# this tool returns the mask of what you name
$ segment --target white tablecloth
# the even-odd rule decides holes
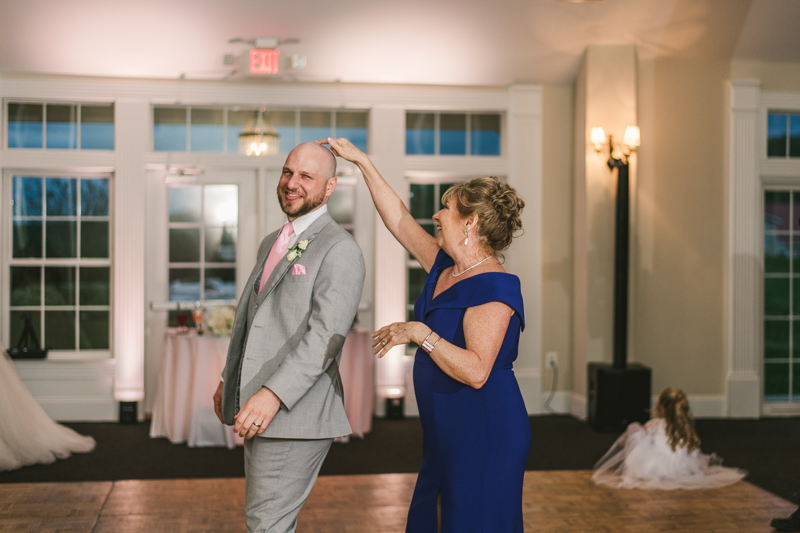
[[[189,447],[224,446],[232,448],[243,443],[242,438],[232,432],[232,428],[220,423],[214,412],[212,396],[218,385],[220,376],[225,364],[229,341],[229,337],[199,336],[192,332],[180,334],[171,329],[165,335],[157,390],[150,431],[150,437],[168,437],[172,443],[187,443]],[[374,383],[373,374],[374,358],[370,345],[370,333],[366,330],[356,330],[347,335],[339,368],[344,390],[345,410],[354,435],[362,437],[371,430]]]
[[[187,443],[189,447],[220,446],[234,447],[242,444],[243,439],[232,432],[232,428],[221,423],[214,412],[212,397],[220,381],[220,375],[225,365],[229,341],[229,337],[217,337],[207,334],[200,337],[193,332],[180,334],[168,329],[164,341],[157,391],[152,417],[150,437],[168,437],[172,443]]]

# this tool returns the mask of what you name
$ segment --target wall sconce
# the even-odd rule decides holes
[[[265,108],[261,108],[257,112],[256,116],[251,119],[245,126],[239,134],[239,153],[245,154],[249,156],[263,156],[273,154],[277,154],[279,150],[279,135],[269,120],[269,118],[264,119]]]
[[[623,144],[625,148],[621,153],[621,158],[615,158],[613,154],[614,152],[613,135],[609,135],[607,144],[604,128],[600,126],[594,126],[591,130],[591,141],[594,146],[597,153],[603,152],[604,145],[608,144],[609,150],[609,168],[616,168],[616,164],[612,165],[612,161],[620,161],[627,164],[630,156],[640,145],[640,131],[637,125],[628,125],[623,136]]]

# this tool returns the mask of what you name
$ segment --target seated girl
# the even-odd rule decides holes
[[[626,431],[597,463],[592,478],[595,483],[620,488],[663,489],[663,490],[713,488],[720,487],[735,483],[745,477],[747,473],[743,470],[721,466],[721,459],[713,454],[707,455],[700,452],[700,440],[696,433],[686,394],[678,388],[669,387],[660,394],[653,413],[654,417],[643,426],[638,423],[631,423]]]

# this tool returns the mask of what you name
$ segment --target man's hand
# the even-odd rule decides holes
[[[225,423],[223,418],[222,409],[223,383],[221,380],[217,389],[213,396],[214,410],[219,419],[223,424]]]
[[[280,409],[281,401],[270,389],[263,387],[248,399],[244,406],[235,417],[236,421],[234,431],[244,438],[251,439],[256,435],[260,435],[265,431],[269,424]]]

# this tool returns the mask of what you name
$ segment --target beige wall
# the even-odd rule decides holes
[[[552,386],[553,373],[546,366],[545,354],[552,351],[557,352],[559,368],[557,390],[572,390],[572,224],[573,166],[572,162],[574,90],[570,86],[543,86],[543,147],[542,222],[543,239],[542,244],[543,274],[542,297],[542,392],[547,395]]]
[[[654,394],[670,385],[679,386],[690,394],[720,394],[724,392],[724,352],[723,348],[725,208],[725,83],[730,77],[729,62],[662,59],[639,63],[639,106],[642,117],[641,129],[642,145],[639,156],[637,207],[637,238],[634,268],[635,360],[652,367]]]
[[[796,92],[800,91],[800,64],[790,63],[771,63],[751,61],[731,61],[730,77],[733,79],[757,79],[761,81],[761,90],[767,92]]]

